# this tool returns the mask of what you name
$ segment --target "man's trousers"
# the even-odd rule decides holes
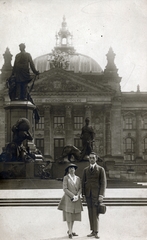
[[[95,232],[96,233],[98,233],[99,229],[99,217],[98,210],[96,205],[97,201],[97,199],[96,199],[91,196],[90,197],[86,197],[86,199],[88,211],[90,226],[91,230]]]

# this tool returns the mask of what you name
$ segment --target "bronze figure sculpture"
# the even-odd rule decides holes
[[[7,86],[9,90],[9,96],[11,100],[28,100],[28,93],[29,95],[28,89],[28,85],[32,80],[33,79],[30,74],[29,69],[30,67],[31,69],[35,75],[39,75],[39,73],[35,68],[31,55],[25,51],[26,46],[24,45],[26,44],[21,43],[19,46],[20,51],[21,52],[16,55],[14,65],[11,76],[10,77],[7,81]]]
[[[82,130],[80,138],[82,139],[82,145],[83,147],[81,153],[81,158],[84,158],[85,155],[89,155],[93,150],[93,145],[95,133],[94,134],[94,130],[91,125],[90,127],[89,125],[90,121],[88,117],[85,120],[85,126],[82,127]]]

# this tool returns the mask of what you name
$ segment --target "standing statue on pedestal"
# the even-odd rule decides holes
[[[38,123],[40,118],[38,109],[35,104],[30,94],[33,88],[35,79],[36,79],[36,76],[39,75],[39,71],[36,70],[32,59],[31,55],[25,51],[25,44],[22,43],[19,45],[20,51],[21,52],[16,55],[14,65],[11,76],[7,80],[7,86],[9,90],[9,96],[11,101],[30,101],[35,107],[35,109],[33,111],[36,125]],[[29,71],[30,67],[31,69],[35,75],[34,77],[31,76]],[[33,82],[30,88],[29,89],[28,85],[33,79]]]
[[[90,121],[88,117],[85,120],[85,126],[82,127],[82,130],[80,138],[82,139],[82,145],[83,147],[81,153],[81,158],[84,158],[85,156],[89,156],[89,155],[93,150],[93,145],[95,133],[94,134],[94,130],[91,125],[90,127],[89,125]]]
[[[77,147],[76,147],[72,145],[68,145],[63,148],[62,154],[57,160],[60,162],[64,162],[64,158],[67,157],[68,157],[68,160],[71,161],[71,157],[74,156],[75,160],[80,161],[85,161],[89,160],[89,156],[90,154],[93,150],[93,145],[95,134],[94,130],[91,125],[90,127],[89,124],[90,121],[88,117],[85,120],[86,125],[82,127],[82,130],[80,138],[82,139],[82,143],[83,147],[81,152]],[[97,159],[100,160],[100,157],[97,156]]]
[[[35,75],[39,75],[39,73],[35,68],[31,55],[25,51],[25,44],[21,43],[19,46],[20,50],[20,53],[17,54],[15,58],[14,66],[12,71],[12,75],[10,77],[7,81],[7,85],[9,89],[9,95],[11,100],[28,100],[29,96],[28,87],[28,85],[33,79],[30,74],[29,70],[31,67],[31,69]]]

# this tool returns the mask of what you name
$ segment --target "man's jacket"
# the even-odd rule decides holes
[[[92,171],[90,170],[90,166],[86,167],[83,172],[82,183],[82,195],[86,195],[84,196],[89,197],[91,196],[98,199],[99,195],[105,196],[105,191],[107,182],[106,177],[105,171],[103,167],[101,167],[97,163]]]

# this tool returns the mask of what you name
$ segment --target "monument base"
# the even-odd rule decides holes
[[[47,164],[46,162],[41,160],[42,161],[26,162],[0,162],[0,179],[38,179],[36,178],[41,179],[45,177],[43,176],[48,176],[48,178],[52,178],[51,171],[52,164],[49,165],[47,172],[49,174],[44,175],[44,173],[42,176],[43,170]]]
[[[29,120],[30,126],[30,131],[33,135],[33,111],[35,108],[35,106],[29,101],[10,101],[10,102],[6,104],[5,108],[6,116],[6,124],[7,128],[6,135],[6,143],[11,142],[12,140],[12,134],[13,134],[11,130],[13,125],[15,125],[17,121],[21,118],[27,118]],[[33,149],[33,146],[32,147]]]

